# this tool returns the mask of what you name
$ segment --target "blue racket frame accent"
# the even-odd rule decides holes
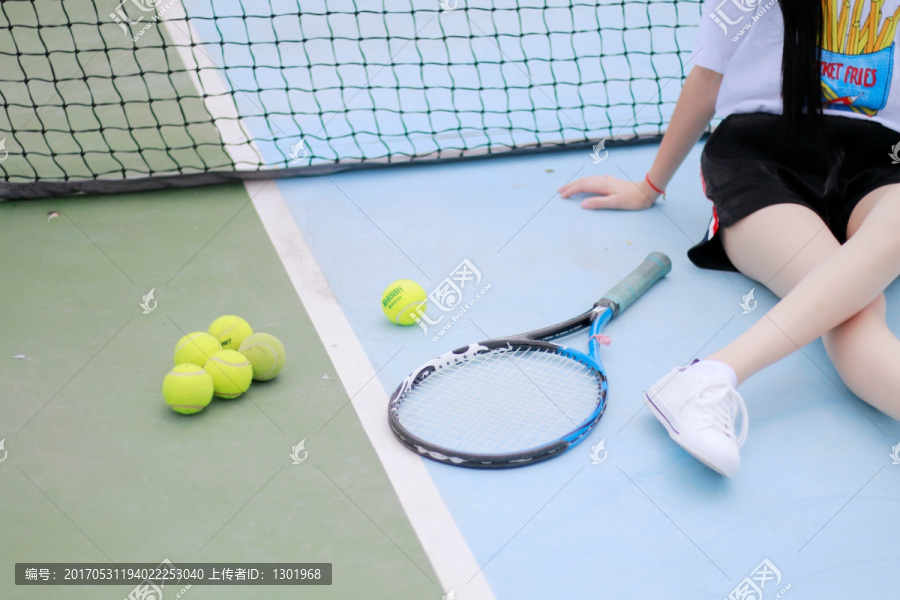
[[[600,342],[595,336],[599,335],[602,329],[613,317],[613,310],[609,307],[603,307],[601,311],[598,306],[594,312],[600,312],[592,321],[589,332],[589,353],[585,354],[573,348],[560,346],[558,351],[593,368],[601,374],[600,393],[601,400],[593,413],[580,427],[568,435],[561,438],[571,447],[582,440],[599,420],[605,410],[608,391],[608,378],[600,356]]]

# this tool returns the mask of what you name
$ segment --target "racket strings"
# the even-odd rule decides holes
[[[414,435],[433,444],[456,451],[483,454],[503,454],[534,448],[559,439],[576,429],[591,417],[601,398],[601,375],[593,369],[567,356],[541,348],[484,353],[462,363],[437,371],[410,390],[399,405],[397,415],[401,424]]]

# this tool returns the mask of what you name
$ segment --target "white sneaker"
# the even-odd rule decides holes
[[[671,438],[689,453],[712,469],[725,476],[733,477],[740,468],[739,450],[746,439],[748,419],[746,407],[740,395],[726,377],[700,374],[688,367],[674,369],[648,390],[645,395],[645,402],[657,418],[666,428]],[[739,412],[742,419],[742,430],[739,436],[735,434],[735,420]]]

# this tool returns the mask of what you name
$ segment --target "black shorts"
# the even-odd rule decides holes
[[[846,229],[852,211],[862,198],[879,187],[900,182],[900,164],[893,164],[891,153],[900,140],[900,134],[875,122],[825,114],[816,140],[786,136],[782,115],[766,113],[732,114],[724,119],[708,139],[701,156],[701,169],[705,194],[713,203],[713,217],[704,240],[688,251],[689,260],[703,269],[736,270],[726,255],[717,232],[719,227],[726,227],[762,208],[775,204],[794,203],[806,206],[818,214],[842,244],[846,239]]]

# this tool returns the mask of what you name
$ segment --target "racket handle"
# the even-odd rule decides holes
[[[668,256],[660,252],[652,252],[647,257],[637,268],[609,291],[594,306],[606,306],[610,308],[614,317],[627,308],[654,284],[671,271],[671,262]]]

